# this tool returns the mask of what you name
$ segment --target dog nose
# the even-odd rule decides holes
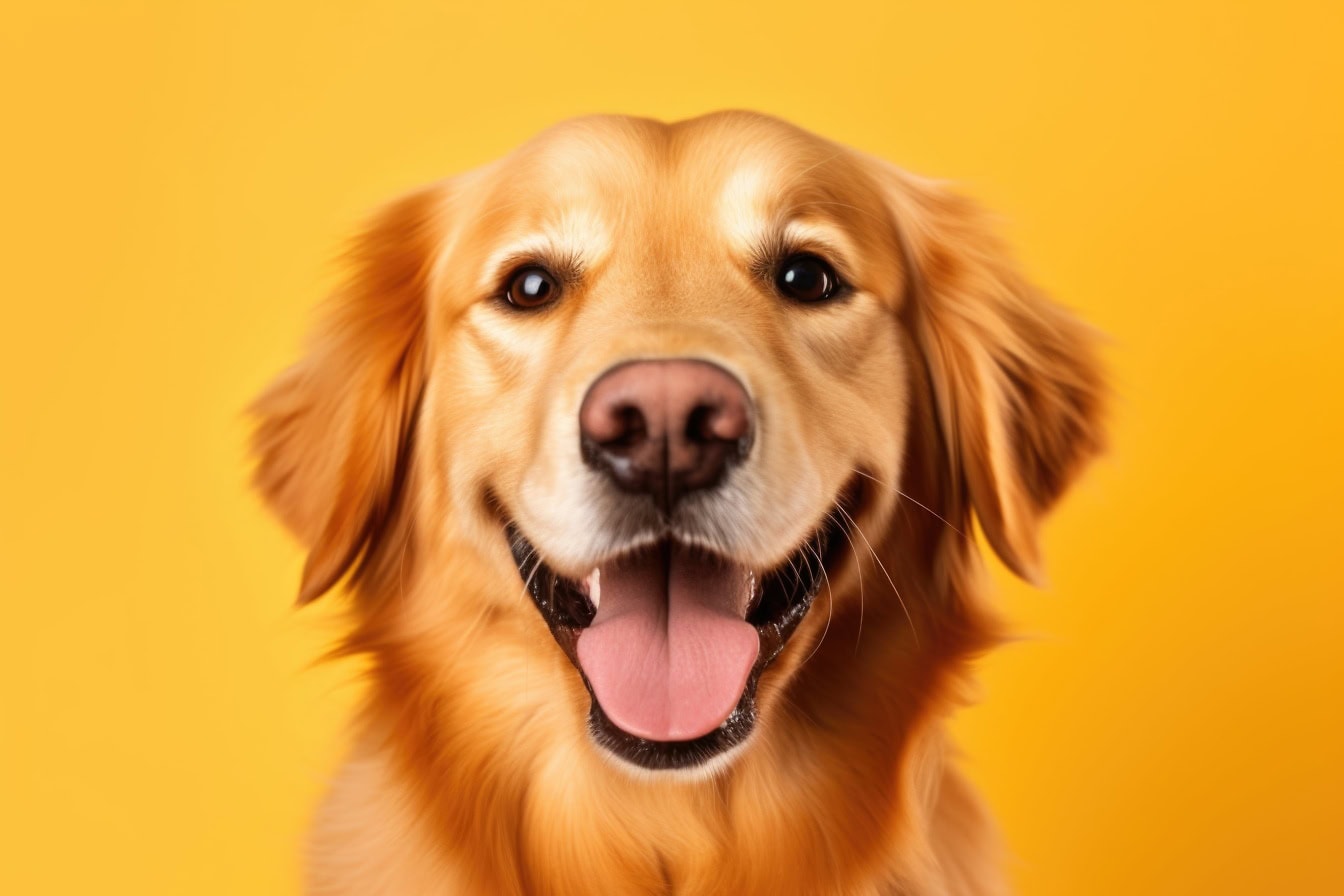
[[[669,512],[684,494],[717,485],[730,465],[744,458],[750,450],[754,429],[752,405],[744,387],[734,375],[710,362],[687,359],[633,361],[613,367],[595,381],[582,402],[579,415],[582,455],[587,465],[606,474],[616,486],[627,492],[648,494],[662,511]]]

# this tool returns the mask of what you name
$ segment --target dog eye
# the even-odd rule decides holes
[[[832,298],[840,290],[841,282],[833,268],[825,261],[817,256],[809,254],[799,254],[788,257],[781,265],[775,279],[776,288],[784,295],[800,302],[817,302]]]
[[[554,277],[546,270],[537,266],[529,266],[516,271],[512,277],[505,296],[509,303],[520,308],[536,308],[552,301],[559,295],[559,286]]]

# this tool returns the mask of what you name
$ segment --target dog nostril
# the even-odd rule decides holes
[[[688,414],[683,436],[686,441],[694,445],[705,446],[722,443],[730,447],[731,452],[744,456],[750,444],[750,421],[744,405],[730,401],[706,401],[695,406]]]
[[[644,414],[640,408],[631,404],[627,404],[615,408],[612,415],[617,425],[616,430],[616,435],[602,444],[609,447],[632,447],[645,440],[648,435],[648,427]]]
[[[701,404],[693,408],[688,416],[685,431],[685,438],[689,441],[695,443],[706,443],[717,439],[714,429],[715,418],[720,410],[715,405]]]

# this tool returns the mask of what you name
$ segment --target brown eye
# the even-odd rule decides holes
[[[509,303],[520,308],[536,308],[552,301],[559,295],[559,285],[549,272],[539,266],[529,266],[519,270],[513,275],[506,293],[506,298]]]
[[[815,302],[832,298],[839,290],[841,283],[833,268],[821,258],[808,254],[799,254],[788,257],[779,268],[775,281],[777,289],[785,296],[801,302]]]

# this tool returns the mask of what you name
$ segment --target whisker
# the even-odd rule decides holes
[[[904,614],[910,626],[916,645],[919,645],[918,633],[908,608],[893,580],[881,559],[873,548],[870,541],[854,519],[841,507],[837,505],[837,509],[844,515],[854,529],[865,542],[869,552],[879,568],[883,573],[896,596]]]
[[[826,584],[828,613],[826,624],[821,635],[809,654],[799,666],[805,665],[819,650],[828,632],[832,619],[834,600],[833,591],[821,555],[810,539],[805,546],[816,558]]]
[[[530,595],[530,587],[532,580],[543,564],[539,555],[535,548],[532,548],[524,559],[521,565],[525,566],[528,561],[535,558],[531,572],[528,575],[524,582],[524,592]]]
[[[873,212],[848,203],[841,202],[837,200],[829,200],[811,199],[793,205],[784,212],[783,217],[792,217],[794,213],[812,206],[831,206],[856,212],[880,223],[884,223],[883,219]]]
[[[805,169],[797,173],[786,183],[780,188],[779,193],[784,194],[794,186],[802,181],[804,177],[813,171],[843,155],[843,150],[838,150],[828,155],[821,158]]]
[[[853,472],[868,479],[881,487],[886,488],[924,510],[964,538],[970,538],[967,534],[931,508],[896,487],[883,482],[870,474],[857,468],[852,468]]]
[[[855,563],[856,573],[859,579],[860,593],[859,598],[860,602],[858,631],[856,637],[855,654],[859,649],[864,621],[865,605],[864,597],[865,584],[862,559],[858,553],[856,544],[848,531],[848,526],[839,526],[850,545]],[[828,513],[828,517],[834,519],[834,511]]]
[[[789,567],[792,574],[795,588],[802,583],[802,574],[797,567],[795,558],[792,554],[789,558]]]

